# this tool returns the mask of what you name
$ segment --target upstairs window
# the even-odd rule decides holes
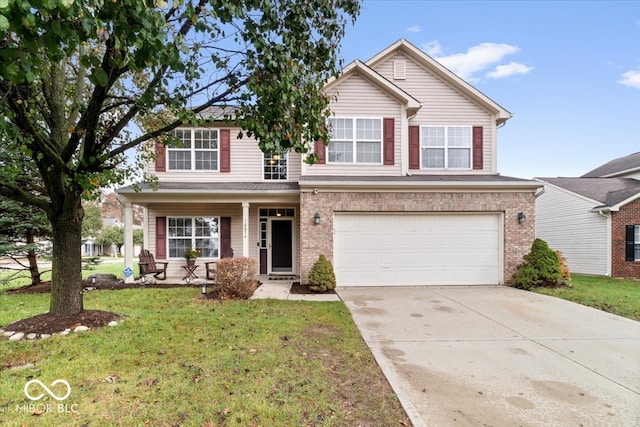
[[[467,126],[462,127],[450,126],[422,126],[420,143],[421,153],[421,169],[471,169],[472,133],[472,128]]]
[[[219,158],[218,129],[175,129],[172,134],[179,142],[178,146],[167,149],[168,155],[168,166],[169,170],[203,171],[218,171]]]
[[[263,167],[264,174],[263,176],[265,180],[288,180],[287,169],[287,154],[269,153],[271,154],[264,154],[264,158]]]
[[[327,148],[327,163],[347,163],[370,164],[381,164],[382,160],[382,119],[372,118],[329,118],[330,134],[330,141]]]

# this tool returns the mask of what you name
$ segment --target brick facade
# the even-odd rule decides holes
[[[612,212],[611,231],[611,273],[613,277],[617,277],[640,278],[640,261],[626,261],[625,256],[625,225],[640,225],[640,199],[638,199],[622,207],[618,212]]]
[[[329,260],[333,261],[333,212],[419,212],[423,213],[434,212],[489,212],[504,213],[504,282],[509,282],[517,267],[522,261],[522,257],[528,252],[535,237],[535,196],[533,192],[415,192],[341,192],[321,191],[317,193],[303,189],[301,193],[300,210],[300,231],[301,235],[300,260],[301,283],[307,283],[308,273],[320,254],[324,254]],[[518,212],[523,212],[527,218],[524,224],[519,224],[517,218]],[[322,218],[319,225],[314,225],[313,216],[317,211]]]

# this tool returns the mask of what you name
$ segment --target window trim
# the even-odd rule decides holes
[[[635,224],[634,227],[634,262],[640,262],[640,225]]]
[[[190,247],[197,248],[196,241],[199,238],[195,234],[196,219],[203,218],[215,219],[217,222],[218,232],[217,243],[217,249],[218,253],[217,256],[211,257],[202,256],[203,259],[220,259],[220,253],[221,249],[220,245],[221,241],[221,216],[166,216],[166,249],[167,259],[174,260],[184,258],[182,254],[175,256],[171,256],[171,249],[170,244],[171,240],[184,239],[190,238],[191,242]],[[169,230],[171,221],[176,219],[189,219],[192,221],[191,228],[191,236],[171,237]],[[200,239],[204,239],[203,237],[199,237]]]
[[[332,116],[329,120],[333,119],[352,120],[353,124],[353,132],[351,140],[352,144],[352,162],[341,162],[331,161],[329,158],[329,147],[332,141],[330,139],[328,144],[324,147],[325,151],[325,164],[332,165],[361,165],[359,166],[383,165],[384,159],[384,126],[383,117],[371,116]],[[356,122],[358,119],[369,120],[375,120],[379,122],[380,126],[380,141],[370,140],[362,140],[359,142],[379,142],[380,152],[380,162],[357,162],[357,133]]]
[[[434,124],[432,125],[420,125],[419,140],[419,162],[420,170],[437,171],[453,170],[458,171],[468,171],[473,170],[473,143],[474,139],[473,134],[473,125],[450,125]],[[444,150],[444,157],[445,163],[444,167],[427,167],[423,166],[423,130],[426,128],[444,128],[445,130],[444,143],[445,141]],[[469,128],[469,165],[466,167],[449,167],[448,164],[449,163],[448,158],[449,151],[448,140],[448,128]],[[464,147],[451,147],[452,149],[456,148],[460,149]]]
[[[220,172],[221,152],[221,146],[220,129],[216,128],[198,127],[193,128],[189,127],[179,127],[173,130],[189,131],[191,135],[191,148],[175,147],[166,147],[166,171],[182,173],[187,172],[202,172],[206,173],[211,172]],[[211,132],[215,132],[215,139],[217,148],[213,149],[195,149],[195,131],[202,130]],[[215,152],[216,160],[216,169],[196,169],[196,152],[200,152]],[[171,168],[171,152],[186,152],[190,152],[191,169],[177,169]],[[175,139],[175,134],[170,136]]]
[[[286,174],[285,178],[281,179],[265,178],[265,169],[267,160],[267,156],[272,156],[278,153],[262,153],[262,180],[265,182],[283,182],[289,180],[289,173],[290,165],[289,152],[281,154],[281,155],[285,161]]]

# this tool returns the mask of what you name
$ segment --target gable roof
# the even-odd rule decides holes
[[[638,152],[612,160],[602,165],[583,175],[584,178],[591,177],[613,177],[622,174],[630,173],[636,171],[640,171],[640,152]]]
[[[364,78],[402,103],[406,105],[408,116],[416,113],[422,106],[418,100],[371,68],[359,60],[355,60],[343,69],[339,77],[329,79],[325,86],[325,90],[330,90],[341,84],[348,77],[352,75],[357,75]]]
[[[622,206],[640,197],[640,181],[632,178],[578,178],[573,177],[569,178],[535,178],[538,180],[546,182],[555,186],[569,191],[590,199],[599,204],[595,205],[593,210],[617,210]]]
[[[468,98],[474,101],[495,115],[497,125],[502,124],[512,117],[511,113],[441,64],[433,58],[409,42],[405,39],[401,39],[396,42],[382,51],[366,62],[366,66],[373,67],[398,51],[406,55]]]

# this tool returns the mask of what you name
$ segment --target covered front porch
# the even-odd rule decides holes
[[[133,242],[133,204],[144,207],[144,248],[149,250],[157,261],[167,262],[167,278],[180,279],[186,277],[184,251],[192,247],[198,249],[201,254],[196,261],[195,275],[205,277],[204,263],[214,262],[225,256],[241,256],[254,258],[258,262],[261,275],[299,275],[299,190],[296,183],[161,183],[155,191],[145,184],[138,192],[132,187],[123,187],[116,192],[124,206],[125,243],[124,248],[125,266],[133,270],[134,261]],[[139,275],[137,270],[125,280],[132,281]]]

